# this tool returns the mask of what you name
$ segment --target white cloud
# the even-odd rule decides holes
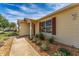
[[[6,8],[7,13],[14,15],[20,16],[24,16],[27,15],[19,11],[12,10],[7,8],[7,10]]]
[[[49,13],[49,11],[45,11],[45,10],[43,10],[43,8],[41,8],[35,5],[35,4],[32,4],[30,3],[31,6],[30,6],[31,8],[25,6],[25,5],[22,5],[22,6],[16,6],[25,12],[26,12],[26,14],[23,13],[18,11],[12,10],[11,9],[7,9],[8,13],[13,14],[13,15],[17,15],[21,17],[29,17],[29,18],[34,18],[35,17],[36,18],[36,17],[38,18],[44,15],[44,16],[47,15]],[[14,6],[14,4],[10,4]],[[27,13],[30,13],[30,14],[27,14]],[[36,13],[35,12],[36,12]],[[35,13],[35,14],[34,13]]]
[[[70,4],[56,4],[56,10],[64,7]]]
[[[29,9],[24,6],[21,6],[20,8],[25,11]]]
[[[14,6],[16,5],[9,3],[7,3],[7,4],[7,5]]]
[[[47,15],[52,12],[54,12],[54,11],[66,6],[70,4],[66,4],[62,3],[64,4],[47,4],[48,6],[49,7],[55,10],[47,11],[48,10],[44,11],[41,11],[43,10],[39,8],[37,9],[38,13],[37,14],[33,14],[33,16],[31,16],[31,18],[36,19],[40,18]]]
[[[57,4],[59,3],[53,4],[49,3],[51,4],[47,4],[48,6],[49,7],[54,9],[57,10],[66,6],[70,4],[68,3],[61,3]]]
[[[37,9],[39,9],[36,6],[33,6],[33,4],[31,4],[31,6],[32,8],[27,7],[27,6],[24,5],[19,7],[23,11],[28,13],[34,13],[34,12],[37,12]],[[36,9],[37,8],[37,9]]]
[[[25,6],[20,6],[20,9],[24,11],[25,12],[34,12],[34,10]]]
[[[44,9],[37,6],[34,4],[30,4],[31,6],[31,8],[24,6],[26,5],[18,6],[16,6],[22,10],[22,11],[27,12],[25,13],[24,13],[20,11],[13,10],[8,8],[6,8],[7,13],[12,14],[12,15],[5,15],[8,20],[9,18],[9,22],[10,21],[16,22],[16,19],[21,19],[26,18],[37,19],[42,17],[54,11],[67,5],[68,4],[47,4],[47,6],[53,9],[55,9],[50,11],[44,10],[42,10]],[[8,4],[10,5],[15,6],[17,5],[12,4]],[[17,15],[16,17],[11,16],[13,15]],[[33,12],[37,12],[38,13],[33,13]],[[27,13],[28,12],[28,15]]]

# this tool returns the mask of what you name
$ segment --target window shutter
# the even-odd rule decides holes
[[[35,24],[33,24],[33,33],[35,36]]]
[[[52,34],[55,35],[56,35],[56,18],[55,16],[52,20]]]
[[[39,22],[39,32],[41,32],[41,22]]]

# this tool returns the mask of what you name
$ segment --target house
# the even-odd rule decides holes
[[[22,20],[18,20],[19,28],[19,35],[21,36],[26,35],[30,35],[30,37],[34,36],[35,34],[39,34],[41,31],[45,36],[46,37],[55,36],[56,37],[56,41],[60,42],[67,45],[73,46],[77,48],[79,48],[79,4],[77,3],[75,4],[71,4],[54,12],[48,15],[37,20],[29,19],[25,18],[27,19]]]

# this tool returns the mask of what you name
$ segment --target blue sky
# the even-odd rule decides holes
[[[48,14],[57,10],[63,7],[69,5],[66,3],[0,3],[0,14],[1,14],[7,18],[10,22],[16,22],[17,19],[29,18],[33,19],[37,19],[47,15]]]

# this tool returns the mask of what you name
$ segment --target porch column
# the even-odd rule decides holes
[[[30,20],[30,38],[32,38],[32,22]]]

